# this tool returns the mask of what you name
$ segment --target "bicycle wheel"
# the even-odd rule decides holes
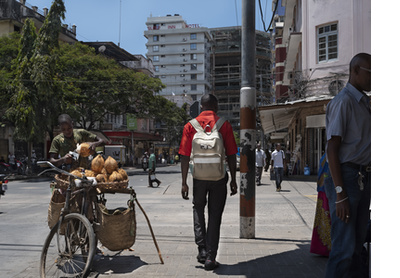
[[[41,254],[40,265],[40,277],[85,277],[89,274],[92,262],[95,254],[96,246],[95,234],[89,220],[81,214],[73,213],[66,215],[62,223],[54,226],[47,237]]]

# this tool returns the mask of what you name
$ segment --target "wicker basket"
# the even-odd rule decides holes
[[[98,182],[96,187],[100,189],[101,190],[113,190],[124,189],[128,187],[129,180],[127,179],[123,181],[109,182]],[[67,175],[66,175],[59,174],[55,175],[55,188],[60,188],[58,189],[66,190],[68,187],[69,183],[69,179]]]
[[[60,174],[56,174],[54,178],[55,178],[55,188],[60,188],[58,189],[66,190],[68,188],[69,184],[69,177],[66,175]]]
[[[61,213],[61,209],[64,207],[65,203],[65,196],[56,189],[54,190],[53,190],[51,199],[49,204],[48,211],[48,225],[50,229],[58,222]],[[78,195],[73,195],[70,200],[70,204],[69,208],[71,213],[74,212],[79,212],[80,210],[80,204],[79,204],[81,200]]]
[[[128,179],[123,181],[109,182],[98,182],[97,184],[97,188],[101,190],[113,190],[124,189],[128,187],[128,183],[129,181]]]
[[[97,208],[98,220],[100,224],[96,229],[96,234],[101,243],[107,248],[112,251],[117,251],[129,248],[135,243],[136,235],[136,221],[135,210],[133,202],[130,208],[121,208],[112,210],[108,210],[103,204],[97,202]]]

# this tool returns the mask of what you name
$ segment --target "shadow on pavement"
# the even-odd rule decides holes
[[[324,276],[325,266],[327,258],[311,254],[309,251],[311,245],[307,244],[297,244],[298,248],[294,250],[276,254],[268,255],[258,258],[237,263],[232,265],[226,264],[222,264],[213,272],[221,276],[242,276],[255,278],[260,277],[299,277],[318,278]]]
[[[140,257],[133,255],[122,255],[122,256],[118,253],[115,255],[102,255],[100,256],[96,255],[93,262],[92,268],[94,273],[101,274],[111,274],[113,273],[126,274],[130,273],[144,265],[147,265],[147,263],[141,260]],[[96,277],[98,276],[93,276]]]

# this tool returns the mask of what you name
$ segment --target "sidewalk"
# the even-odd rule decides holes
[[[146,222],[138,207],[136,207],[137,223],[137,233],[136,242],[133,247],[134,251],[125,250],[119,254],[101,249],[105,252],[105,256],[96,256],[94,263],[95,271],[88,277],[279,277],[323,277],[327,258],[309,253],[311,234],[313,225],[317,195],[315,182],[286,180],[282,184],[282,192],[276,193],[274,181],[270,181],[269,174],[264,173],[262,179],[263,184],[256,187],[256,239],[239,239],[239,198],[237,194],[231,198],[228,194],[221,230],[221,237],[219,251],[217,259],[221,266],[213,271],[205,271],[203,266],[196,260],[197,248],[194,242],[192,218],[192,202],[183,200],[180,195],[181,181],[177,180],[167,185],[165,190],[160,193],[156,193],[140,196],[139,200],[149,217],[165,263],[161,264]],[[190,188],[192,179],[188,179]]]

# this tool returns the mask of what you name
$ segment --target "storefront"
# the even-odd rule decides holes
[[[319,160],[325,151],[326,142],[325,123],[325,116],[326,106],[332,97],[325,97],[320,98],[316,97],[281,104],[259,107],[261,123],[264,130],[265,134],[269,133],[271,139],[276,139],[268,143],[280,143],[284,144],[289,164],[289,174],[294,175],[303,175],[305,166],[310,167],[311,174],[317,174],[319,162]]]
[[[126,146],[127,165],[140,165],[143,154],[149,150],[149,148],[154,148],[155,142],[161,142],[164,138],[161,136],[156,134],[144,133],[128,131],[104,131],[104,134],[109,137],[112,141],[108,144],[117,145],[122,145]]]

